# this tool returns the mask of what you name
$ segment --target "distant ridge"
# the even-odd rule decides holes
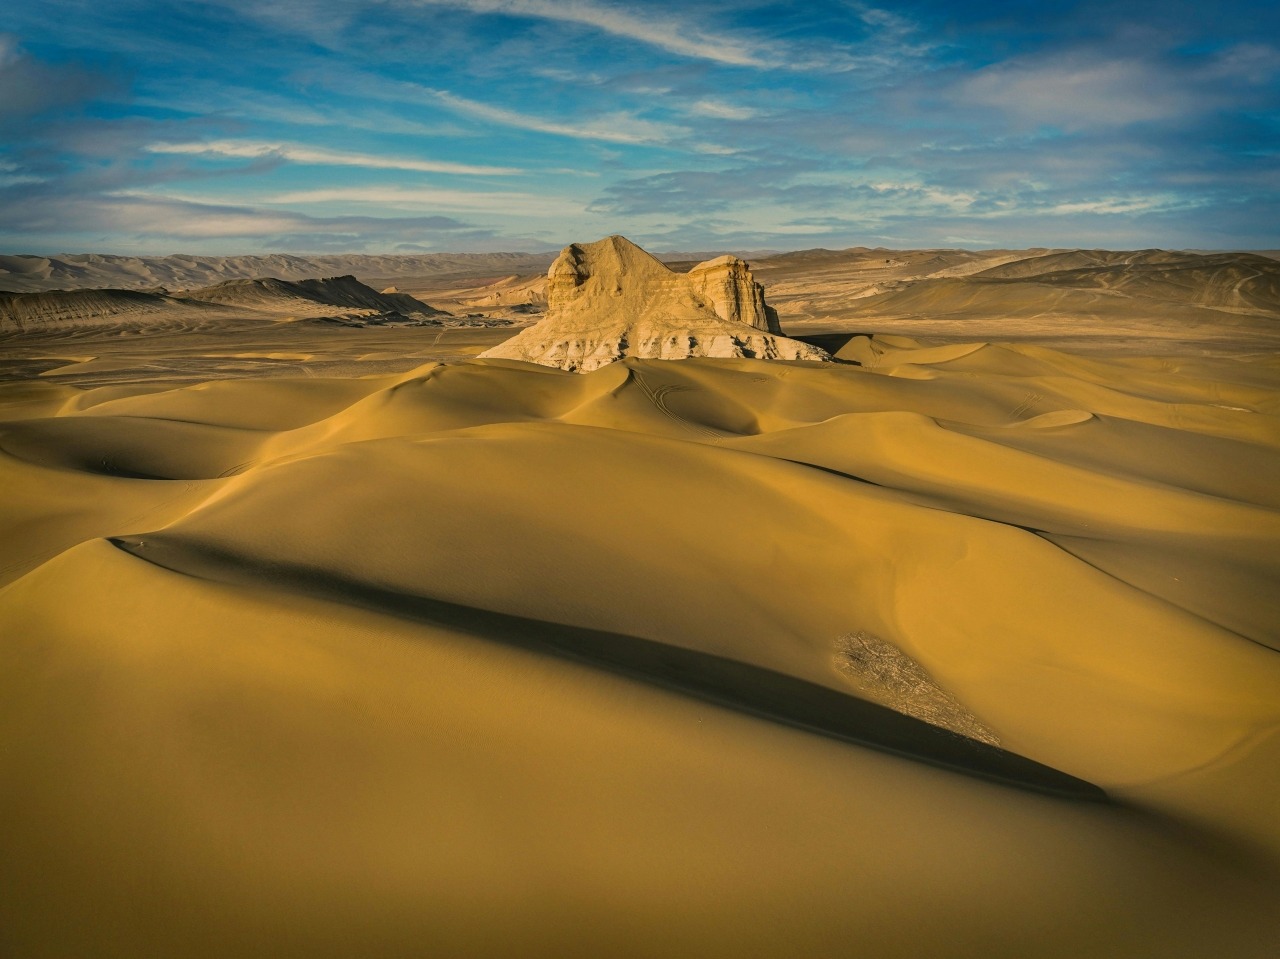
[[[53,328],[74,328],[116,324],[151,325],[192,315],[193,310],[212,319],[219,315],[249,319],[314,318],[332,318],[384,322],[440,323],[448,314],[403,293],[379,293],[349,275],[322,279],[308,279],[297,282],[269,278],[231,280],[180,294],[171,294],[165,290],[96,289],[15,293],[0,293],[0,332],[23,332]]]
[[[271,277],[292,281],[322,276],[352,275],[366,279],[524,273],[543,272],[555,257],[554,253],[497,253],[487,254],[445,253],[390,255],[326,255],[305,257],[286,254],[227,256],[172,255],[159,257],[127,256],[87,253],[50,256],[0,255],[0,291],[19,292],[97,288],[193,290],[229,280]]]
[[[326,305],[411,314],[436,315],[444,313],[407,294],[397,292],[379,293],[350,275],[320,279],[309,279],[293,282],[272,277],[228,280],[212,286],[188,292],[184,298],[209,303],[254,306],[281,300],[302,299]]]
[[[1143,312],[1211,321],[1214,313],[1265,315],[1280,314],[1280,261],[1252,253],[1197,254],[1152,249],[1136,251],[1073,250],[1013,260],[958,279],[924,278],[905,282],[895,289],[862,301],[860,307],[887,315],[893,313],[939,314],[962,309],[1014,315],[1044,314],[1053,311],[1065,316],[1073,313],[1098,315]]]

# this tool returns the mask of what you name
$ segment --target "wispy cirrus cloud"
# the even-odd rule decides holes
[[[0,231],[12,249],[76,245],[109,249],[151,242],[207,249],[234,243],[227,229],[245,229],[244,245],[346,243],[355,248],[471,243],[472,230],[488,230],[511,250],[526,235],[552,246],[608,231],[652,237],[681,249],[707,249],[710,236],[734,237],[740,248],[870,242],[916,245],[988,237],[1002,245],[1110,245],[1145,236],[1140,245],[1275,248],[1280,184],[1276,131],[1280,88],[1280,7],[1251,0],[1098,2],[966,5],[930,0],[888,6],[881,0],[714,0],[697,6],[670,0],[205,0],[191,5],[144,0],[49,0],[44,4],[11,4],[0,30]],[[203,228],[171,219],[206,216],[209,241],[171,232]],[[447,228],[434,215],[475,224]]]
[[[181,90],[155,89],[136,95],[133,102],[139,106],[156,109],[176,111],[204,119],[225,119],[247,123],[262,123],[295,127],[322,127],[369,131],[377,133],[454,139],[466,137],[469,133],[456,122],[425,123],[406,116],[393,108],[362,103],[355,109],[339,98],[318,98],[291,96],[218,82],[205,81],[188,85]]]
[[[483,212],[516,215],[542,214],[551,215],[580,212],[584,204],[567,197],[511,191],[491,191],[449,190],[390,186],[359,186],[290,191],[267,196],[261,201],[272,205],[365,204],[398,208],[439,209],[462,212]]]
[[[965,79],[954,91],[957,101],[1000,109],[1019,123],[1055,127],[1071,130],[1112,127],[1182,116],[1204,109],[1209,102],[1205,95],[1149,62],[1136,58],[1115,58],[1073,53],[1053,58],[1020,59],[988,66]]]
[[[687,112],[692,115],[706,118],[739,121],[751,120],[761,116],[761,111],[756,108],[715,99],[705,98],[696,101],[687,108]]]
[[[611,35],[647,44],[677,55],[734,66],[757,67],[773,67],[785,65],[785,59],[775,45],[749,37],[707,30],[685,20],[665,16],[658,18],[632,12],[617,6],[583,0],[407,0],[411,4],[459,8],[478,14],[493,14],[556,21],[591,27]]]
[[[238,140],[222,139],[184,142],[157,142],[146,145],[145,150],[151,153],[253,159],[277,158],[298,163],[325,165],[362,167],[367,169],[400,170],[433,173],[486,176],[500,176],[520,174],[525,171],[519,168],[456,163],[341,151],[307,145],[255,140]]]
[[[1054,203],[1038,207],[1029,205],[1016,211],[1021,214],[1036,212],[1051,216],[1072,216],[1082,214],[1105,216],[1123,216],[1137,213],[1158,212],[1189,209],[1202,205],[1203,201],[1166,194],[1148,195],[1104,196],[1093,199]]]
[[[308,250],[335,249],[387,249],[398,243],[433,244],[446,238],[453,244],[463,235],[474,240],[484,229],[449,216],[312,216],[294,211],[239,204],[209,202],[137,191],[121,191],[90,197],[71,197],[36,194],[9,204],[0,234],[0,244],[9,235],[20,235],[35,227],[51,235],[91,239],[97,233],[108,232],[125,246],[161,251],[171,243],[228,243],[225,249],[245,248]]]
[[[666,143],[691,132],[686,128],[668,123],[648,120],[626,112],[616,112],[581,123],[573,123],[553,120],[459,96],[448,91],[419,87],[420,92],[461,116],[504,126],[578,139],[635,145],[653,143]]]

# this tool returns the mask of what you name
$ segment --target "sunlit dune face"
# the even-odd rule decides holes
[[[435,361],[398,373],[394,365],[466,328],[269,325],[109,339],[105,332],[27,336],[31,350],[84,350],[57,373],[0,384],[0,466],[6,491],[0,681],[2,922],[19,951],[110,954],[493,954],[525,949],[602,954],[817,954],[853,937],[882,953],[953,955],[957,935],[986,953],[1045,954],[1043,927],[1053,924],[1056,954],[1122,956],[1136,940],[1164,955],[1254,955],[1271,934],[1270,890],[1280,844],[1269,812],[1280,682],[1275,651],[1276,371],[1252,359],[1079,356],[1035,346],[846,335],[833,363],[623,358],[588,374],[502,359]],[[185,370],[223,376],[186,385],[154,379],[147,363],[178,364],[181,343],[200,344]],[[270,376],[268,363],[336,362],[345,348],[348,376]]]

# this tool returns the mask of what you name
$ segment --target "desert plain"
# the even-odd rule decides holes
[[[0,696],[0,954],[28,957],[469,956],[1270,957],[1280,936],[1280,261],[1267,254],[1078,250],[852,250],[749,254],[750,274],[712,251],[653,260],[613,237],[568,255],[277,258],[0,257]],[[760,284],[780,332],[761,316],[742,355],[708,355],[721,274],[730,293]],[[582,291],[572,333],[538,340],[540,363],[498,355]],[[665,360],[637,348],[640,328],[672,331]],[[747,356],[776,334],[802,359]],[[627,334],[581,346],[596,319]]]

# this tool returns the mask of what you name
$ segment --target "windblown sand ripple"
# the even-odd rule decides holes
[[[1280,370],[1270,360],[1083,358],[1036,347],[858,337],[838,354],[861,365],[719,359],[623,360],[584,375],[497,358],[427,365],[406,374],[75,388],[48,379],[0,385],[0,623],[0,946],[22,956],[481,955],[1270,956],[1280,931],[1273,904],[1280,863],[1274,804],[1280,760],[1280,491]]]

